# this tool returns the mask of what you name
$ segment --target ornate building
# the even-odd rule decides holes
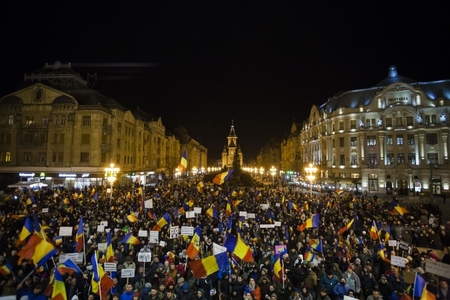
[[[205,168],[207,167],[207,149],[203,146],[197,141],[190,137],[186,129],[180,126],[174,129],[174,134],[180,141],[181,153],[186,149],[187,163],[187,169],[191,175],[198,175],[193,173],[197,172],[201,173],[205,172]],[[180,161],[180,156],[177,163],[181,162]]]
[[[230,168],[233,166],[233,162],[236,151],[241,165],[242,167],[243,163],[243,154],[237,142],[238,137],[237,136],[235,132],[234,126],[234,122],[232,119],[232,123],[231,128],[229,134],[227,138],[227,144],[224,148],[222,152],[222,168],[226,167]]]
[[[45,182],[50,185],[64,185],[68,187],[81,187],[92,184],[101,184],[104,177],[104,168],[113,163],[121,170],[120,178],[123,182],[130,181],[148,182],[148,177],[154,177],[161,172],[169,174],[176,168],[181,156],[180,142],[174,135],[168,134],[160,118],[155,118],[140,109],[130,110],[112,98],[103,95],[90,88],[88,82],[72,69],[70,64],[63,64],[57,62],[53,65],[47,64],[41,69],[25,76],[25,80],[19,90],[0,99],[0,175],[2,187],[19,179]],[[202,160],[206,161],[206,152]]]
[[[313,106],[310,111],[310,115],[301,128],[299,150],[303,165],[314,164],[319,170],[318,176],[322,182],[332,184],[338,182],[341,188],[352,188],[357,184],[370,193],[396,193],[400,195],[406,195],[421,191],[438,195],[450,188],[449,142],[450,80],[423,82],[399,76],[395,66],[390,66],[387,77],[373,87],[343,92],[331,98],[321,106]],[[297,135],[293,134],[285,143],[295,143]],[[287,164],[294,154],[290,153],[288,157],[284,158]]]

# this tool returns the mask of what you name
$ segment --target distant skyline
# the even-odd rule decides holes
[[[72,63],[73,69],[92,84],[92,88],[107,96],[114,98],[130,110],[139,107],[153,116],[162,118],[164,126],[170,131],[180,125],[187,129],[190,136],[208,148],[208,158],[220,159],[233,120],[245,162],[255,159],[261,148],[273,137],[287,135],[294,119],[301,124],[307,117],[312,105],[321,105],[338,92],[371,87],[387,77],[389,65],[396,65],[399,75],[422,81],[450,79],[450,57],[447,50],[447,38],[450,34],[447,15],[450,7],[449,2],[427,3],[396,2],[383,5],[378,2],[358,4],[348,3],[255,3],[247,1],[211,2],[201,5],[184,2],[161,3],[150,1],[140,4],[121,6],[110,3],[106,6],[99,3],[76,4],[31,2],[23,6],[19,3],[4,3],[0,12],[1,38],[3,45],[0,60],[0,97],[17,90],[26,74],[58,61]]]

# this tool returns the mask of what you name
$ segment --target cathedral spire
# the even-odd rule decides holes
[[[229,132],[229,137],[236,137],[236,135],[234,127],[234,121],[232,118],[231,123],[232,123],[231,125],[230,134]]]

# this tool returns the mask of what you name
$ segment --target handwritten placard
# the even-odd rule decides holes
[[[59,263],[64,263],[65,261],[69,259],[76,263],[83,263],[83,253],[81,252],[79,253],[61,253],[59,257]]]
[[[429,273],[434,274],[441,277],[450,278],[450,265],[439,262],[432,260],[427,259],[425,262],[425,271]]]
[[[405,267],[405,261],[406,259],[402,257],[398,256],[391,255],[391,265],[395,266],[404,267]]]
[[[195,212],[193,211],[190,211],[186,212],[186,218],[195,218]]]
[[[151,200],[146,200],[145,203],[145,208],[152,209],[153,207],[153,199],[149,199]]]
[[[150,243],[156,243],[156,245],[159,241],[159,231],[150,231],[150,235],[149,240]]]
[[[247,212],[245,211],[240,211],[239,214],[239,216],[246,217],[247,216]]]
[[[181,226],[181,235],[193,236],[194,232],[194,227],[190,226]]]
[[[135,276],[135,269],[122,269],[121,272],[121,278],[134,278]]]
[[[275,228],[275,224],[260,224],[259,227],[262,228]]]
[[[388,246],[395,247],[397,246],[397,241],[395,240],[389,240],[388,242]]]
[[[281,222],[279,221],[275,221],[274,223],[275,227],[280,227],[281,226]]]
[[[108,221],[102,221],[101,220],[100,225],[104,225],[102,226],[106,227],[108,226]]]
[[[107,272],[116,272],[117,270],[117,264],[115,263],[109,262],[105,262],[104,265],[104,270]]]
[[[107,245],[107,243],[105,242],[103,243],[98,243],[98,250],[103,252],[106,251]]]
[[[49,208],[43,208],[42,211],[42,213],[48,213],[49,212]]]
[[[199,214],[201,214],[202,210],[202,208],[200,207],[194,207],[194,213]]]
[[[152,260],[152,256],[151,252],[139,252],[138,255],[138,262],[150,262]]]
[[[148,231],[146,230],[139,230],[138,233],[138,237],[147,237],[148,235]]]
[[[246,218],[249,219],[254,219],[256,217],[255,213],[247,213],[247,214]]]
[[[97,232],[104,232],[105,226],[103,225],[97,225]]]
[[[170,239],[174,239],[178,238],[179,232],[179,227],[177,226],[172,226],[174,227],[170,227],[169,233],[170,237]]]
[[[72,236],[73,227],[65,226],[61,226],[59,232],[59,236]]]

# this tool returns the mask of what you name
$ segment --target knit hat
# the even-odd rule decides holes
[[[180,277],[177,281],[178,284],[184,283],[184,281],[185,281],[183,277]]]
[[[380,280],[387,280],[386,276],[385,275],[381,275],[380,278]]]
[[[189,286],[187,282],[184,282],[183,286],[182,287],[182,288],[184,291],[189,289]]]
[[[362,261],[358,258],[355,259],[355,264],[360,264],[361,262]]]
[[[151,288],[152,287],[151,283],[147,282],[145,285],[146,288]]]

